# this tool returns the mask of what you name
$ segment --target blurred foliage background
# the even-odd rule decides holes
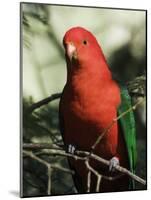
[[[84,27],[92,32],[100,43],[112,72],[114,78],[120,82],[126,82],[134,79],[135,77],[146,74],[146,11],[110,9],[100,8],[76,7],[39,4],[35,4],[21,3],[21,22],[22,52],[23,104],[23,142],[44,143],[46,142],[62,144],[62,138],[60,134],[58,122],[58,106],[59,100],[55,100],[48,105],[40,108],[29,115],[25,112],[31,104],[49,96],[54,93],[61,92],[66,82],[66,67],[62,42],[63,36],[68,29],[74,26],[80,26]],[[23,160],[23,196],[38,196],[47,194],[47,173],[45,168],[35,161],[26,157]],[[145,103],[135,112],[137,129],[138,157],[137,174],[146,180],[146,122]],[[63,194],[68,194],[75,193],[76,190],[72,181],[71,175],[61,172],[55,170],[52,176],[52,195]],[[55,156],[41,155],[42,158],[53,163],[56,162],[60,165],[68,167],[67,161],[64,157]],[[137,189],[144,189],[143,185],[137,185]],[[136,101],[136,98],[132,100]]]

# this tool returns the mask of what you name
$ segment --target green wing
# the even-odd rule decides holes
[[[119,124],[120,122],[123,131],[124,137],[126,144],[128,154],[130,171],[133,173],[135,173],[136,159],[136,138],[135,121],[133,111],[131,111],[129,112],[121,118],[119,120]],[[119,108],[118,109],[118,115],[119,115],[127,110],[132,106],[131,101],[131,99],[128,92],[127,88],[122,86],[121,89],[121,104]],[[132,179],[130,182],[130,189],[135,189],[134,181]]]

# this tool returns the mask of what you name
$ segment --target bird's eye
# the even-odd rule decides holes
[[[83,40],[83,44],[86,45],[87,45],[87,41],[85,40]]]

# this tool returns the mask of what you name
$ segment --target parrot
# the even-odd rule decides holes
[[[106,59],[101,47],[94,35],[83,27],[78,26],[76,27],[71,27],[65,34],[63,38],[63,44],[65,51],[65,58],[67,69],[67,79],[61,97],[59,105],[59,116],[60,128],[65,146],[67,147],[67,151],[73,154],[78,150],[91,152],[91,148],[95,143],[98,137],[100,137],[109,125],[115,119],[121,114],[131,107],[131,99],[125,85],[120,85],[114,80]],[[135,189],[135,185],[134,181],[124,174],[122,174],[115,169],[115,166],[119,165],[126,168],[134,173],[136,166],[136,138],[135,121],[133,112],[131,111],[113,123],[109,130],[103,136],[93,151],[93,153],[109,161],[109,166],[100,163],[90,157],[89,162],[91,167],[102,176],[98,192],[110,192],[134,190]],[[86,193],[87,189],[88,173],[89,171],[84,161],[69,157],[68,159],[70,167],[75,171],[73,178],[78,193]],[[90,192],[96,192],[97,178],[95,174],[91,172],[90,188]],[[106,177],[113,177],[112,180]]]

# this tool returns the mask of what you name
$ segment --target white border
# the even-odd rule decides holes
[[[0,6],[0,50],[1,54],[0,59],[0,90],[1,94],[0,101],[0,137],[0,199],[9,199],[9,200],[18,198],[17,193],[19,190],[19,116],[19,49],[19,0],[5,0],[5,1],[1,1]],[[61,4],[80,5],[95,6],[108,7],[123,8],[148,9],[148,36],[151,35],[150,22],[151,12],[151,8],[149,5],[150,0],[139,0],[135,1],[129,0],[125,1],[117,0],[85,0],[46,0],[39,0],[25,1],[23,2],[37,2],[48,3]],[[52,200],[55,199],[61,200],[67,199],[71,199],[75,200],[80,199],[84,200],[87,199],[110,199],[114,200],[118,198],[127,199],[132,199],[137,198],[137,200],[148,199],[150,191],[139,191],[137,192],[132,192],[99,194],[83,195],[78,195],[55,197],[51,197]],[[148,38],[148,110],[150,110],[149,102],[151,94],[149,90],[150,86],[150,72],[151,64],[150,59],[151,51],[149,45],[151,42],[149,36]],[[148,140],[151,141],[151,137],[149,131],[151,127],[150,117],[148,111]],[[150,165],[148,167],[148,189],[151,184],[151,174],[149,168]],[[150,156],[151,148],[150,150],[151,145],[149,141],[148,144],[148,153]],[[150,159],[148,155],[148,164],[150,164],[151,158]],[[45,197],[45,199],[50,199],[50,197]],[[34,198],[35,200],[40,198]]]

